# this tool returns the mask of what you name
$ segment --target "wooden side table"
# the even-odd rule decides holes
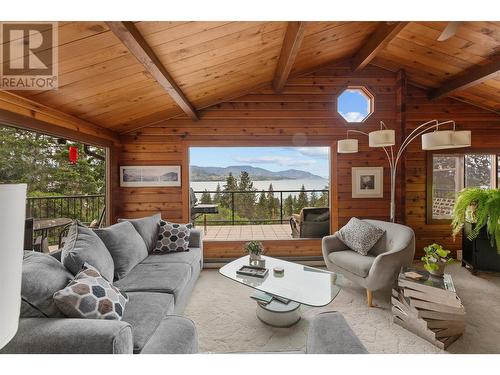
[[[397,324],[430,342],[441,349],[445,349],[463,334],[465,327],[465,310],[456,292],[451,276],[447,273],[442,277],[431,276],[427,271],[418,270],[414,268],[403,267],[398,278],[398,286],[392,290],[392,303],[393,321]],[[420,274],[420,279],[412,279],[409,275]]]

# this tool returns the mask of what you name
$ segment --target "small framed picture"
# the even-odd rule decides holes
[[[120,187],[181,187],[181,166],[120,166]]]
[[[383,167],[352,167],[352,198],[383,198]]]

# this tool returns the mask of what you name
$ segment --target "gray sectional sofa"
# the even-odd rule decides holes
[[[197,336],[196,329],[192,321],[181,316],[188,301],[203,266],[203,250],[201,232],[193,228],[190,236],[189,251],[172,253],[150,253],[124,276],[112,283],[121,291],[126,293],[129,299],[125,307],[122,320],[81,319],[69,318],[46,312],[53,309],[51,296],[42,295],[52,293],[46,286],[23,291],[24,294],[37,293],[41,296],[30,297],[45,313],[38,317],[22,306],[19,329],[12,341],[2,349],[0,353],[72,353],[79,354],[102,353],[112,354],[125,353],[197,353]],[[34,282],[46,276],[51,269],[62,267],[59,253],[51,256],[45,254],[25,252],[25,271],[29,269],[28,273],[23,273],[23,283],[29,279]],[[66,282],[63,274],[63,280],[58,283]]]

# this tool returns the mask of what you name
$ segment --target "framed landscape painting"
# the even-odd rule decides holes
[[[120,187],[181,187],[181,166],[120,166]]]
[[[352,198],[383,198],[383,167],[352,167]]]

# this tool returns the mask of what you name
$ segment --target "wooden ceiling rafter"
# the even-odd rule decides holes
[[[289,76],[305,35],[306,22],[300,21],[290,21],[288,23],[282,46],[273,81],[273,87],[276,92],[280,92],[284,87]]]
[[[389,44],[392,39],[394,39],[409,22],[394,22],[392,23],[382,22],[360,50],[356,53],[352,59],[352,67],[353,71],[358,71],[362,69],[371,62],[372,59],[376,56],[379,51]]]
[[[171,97],[191,119],[195,121],[199,119],[195,109],[186,97],[180,88],[149,45],[133,23],[128,21],[109,21],[105,23],[111,30],[146,69],[152,76],[167,92]]]
[[[500,54],[498,54],[490,58],[491,62],[485,65],[476,65],[459,74],[458,76],[453,77],[438,88],[431,91],[429,98],[432,100],[436,100],[450,96],[458,92],[477,85],[495,77],[500,70]]]

